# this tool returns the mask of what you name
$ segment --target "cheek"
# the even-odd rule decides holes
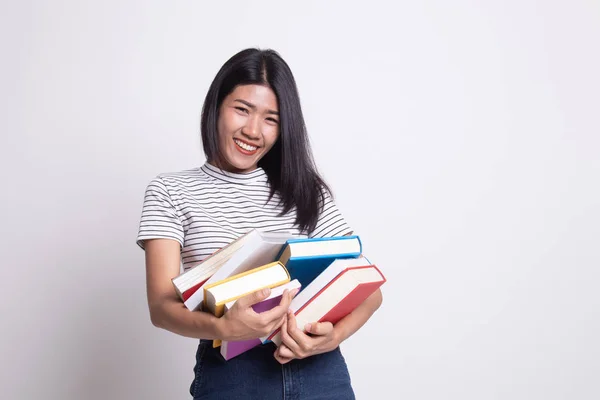
[[[227,125],[224,118],[222,117],[220,117],[217,125],[219,139],[221,139],[221,140],[226,136],[227,132]]]
[[[271,148],[277,140],[279,135],[279,132],[277,128],[272,128],[271,126],[271,129],[270,129],[264,133],[263,137],[264,137],[265,142],[269,148]]]
[[[222,137],[226,137],[230,136],[243,125],[243,118],[234,113],[228,112],[230,111],[225,111],[219,118],[218,126],[219,136]]]

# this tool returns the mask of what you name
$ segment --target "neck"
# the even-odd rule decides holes
[[[257,167],[251,169],[245,170],[239,169],[226,162],[223,162],[219,160],[212,160],[208,161],[209,164],[226,172],[234,173],[238,174],[242,174],[251,172],[257,169]]]

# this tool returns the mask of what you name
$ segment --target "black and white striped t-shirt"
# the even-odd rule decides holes
[[[295,234],[307,234],[300,231],[295,222],[295,209],[280,217],[281,207],[278,203],[280,198],[276,193],[267,204],[270,188],[265,171],[261,168],[242,174],[223,171],[210,164],[206,163],[199,168],[172,173],[160,174],[149,183],[146,189],[137,241],[139,247],[144,248],[144,240],[156,238],[166,238],[176,240],[180,243],[183,268],[187,270],[197,263],[253,228],[262,231],[289,231]],[[320,215],[315,230],[308,233],[309,237],[341,236],[352,232],[329,195],[327,194],[323,211]]]

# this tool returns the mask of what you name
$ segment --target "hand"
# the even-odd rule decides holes
[[[306,325],[305,329],[309,336],[297,327],[295,316],[292,311],[288,311],[287,317],[284,321],[281,328],[281,334],[282,342],[273,355],[280,364],[284,364],[294,359],[302,359],[313,355],[332,351],[341,344],[333,325],[329,322],[316,322]]]
[[[230,310],[229,310],[218,320],[220,321],[218,329],[221,339],[231,341],[254,339],[268,334],[281,326],[286,317],[286,313],[293,298],[298,291],[297,289],[292,291],[285,290],[278,305],[270,310],[260,313],[256,313],[251,306],[267,298],[271,292],[269,288],[254,292],[238,299]]]

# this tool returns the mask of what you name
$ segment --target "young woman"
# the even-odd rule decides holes
[[[273,50],[246,49],[236,54],[222,66],[211,85],[204,102],[201,119],[201,132],[206,161],[201,167],[176,173],[160,174],[147,185],[137,242],[145,251],[148,302],[152,324],[183,336],[200,339],[196,356],[195,377],[189,390],[195,399],[354,399],[348,370],[338,345],[361,327],[382,303],[381,291],[377,291],[353,312],[334,326],[330,323],[313,323],[307,326],[307,334],[298,329],[294,316],[287,310],[295,293],[285,293],[279,306],[265,313],[256,314],[250,306],[267,297],[269,291],[253,293],[237,301],[232,309],[219,319],[205,312],[189,312],[178,298],[170,281],[180,273],[180,261],[185,270],[253,228],[265,231],[286,231],[316,237],[347,235],[353,233],[333,201],[329,188],[318,174],[312,158],[295,80],[286,62]],[[282,325],[283,344],[277,348],[272,343],[259,346],[226,362],[211,344],[212,339],[241,340],[259,337]]]

